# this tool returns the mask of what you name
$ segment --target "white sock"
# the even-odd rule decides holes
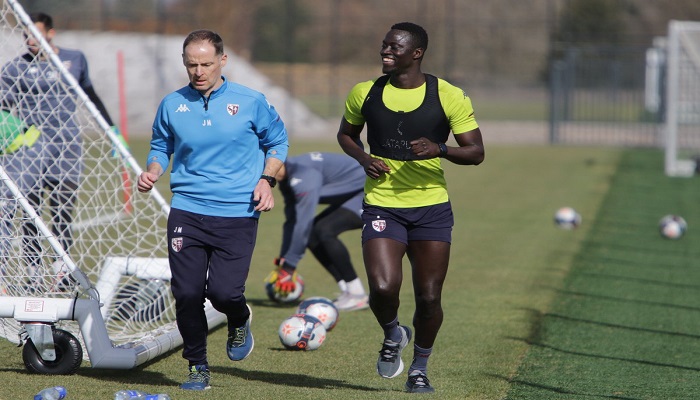
[[[364,287],[363,289],[362,283],[359,278],[354,279],[354,280],[347,283],[347,290],[350,294],[355,295],[359,295],[364,296],[365,294]]]
[[[339,289],[340,287],[341,293],[345,293],[348,289],[348,286],[346,282],[342,280],[341,280],[337,282]]]

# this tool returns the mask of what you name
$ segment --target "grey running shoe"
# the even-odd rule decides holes
[[[405,388],[408,393],[434,393],[435,389],[431,386],[429,381],[426,375],[422,372],[418,371],[415,371],[410,374],[406,383]]]
[[[395,342],[391,340],[384,340],[382,347],[379,353],[377,364],[377,371],[379,375],[385,378],[393,378],[399,375],[404,370],[404,364],[401,358],[401,352],[408,344],[412,336],[412,332],[410,328],[402,325],[400,328],[402,332],[402,338],[400,342]]]
[[[211,388],[210,384],[209,384],[211,376],[209,369],[206,365],[197,365],[189,367],[189,373],[188,380],[180,385],[180,388],[184,390],[203,391]]]

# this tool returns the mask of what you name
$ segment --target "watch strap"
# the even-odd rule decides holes
[[[271,188],[274,188],[276,185],[277,181],[275,177],[269,175],[263,174],[262,174],[260,178],[266,180],[269,184]]]
[[[445,143],[438,143],[439,151],[439,157],[445,157],[447,154],[447,147]]]

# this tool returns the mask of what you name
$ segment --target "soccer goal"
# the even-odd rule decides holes
[[[0,120],[2,139],[17,138],[6,125],[17,116],[37,113],[48,122],[60,119],[77,134],[65,151],[76,151],[82,168],[79,181],[73,191],[75,202],[70,210],[58,201],[57,211],[74,217],[68,228],[56,226],[48,199],[36,207],[29,200],[30,193],[19,181],[37,171],[41,158],[27,158],[26,146],[17,151],[0,155],[0,336],[16,344],[23,345],[22,355],[28,371],[50,374],[74,373],[84,359],[94,368],[130,369],[183,344],[175,323],[174,303],[170,290],[170,273],[167,259],[166,224],[169,206],[156,189],[148,194],[131,193],[141,169],[137,162],[85,94],[59,58],[42,38],[21,6],[14,0],[2,0],[0,20],[0,63],[4,66],[27,52],[24,34],[37,38],[48,61],[46,68],[28,68],[26,74],[43,73],[52,87],[41,89],[62,93],[60,101],[50,109],[41,104],[41,98],[28,99],[17,89],[11,106]],[[207,301],[205,307],[210,329],[226,321],[225,316],[216,312]],[[33,81],[20,76],[16,81],[0,85],[0,99],[18,85]],[[29,167],[19,174],[9,172],[16,157],[25,157]],[[36,143],[40,144],[47,142],[41,136]],[[35,128],[41,132],[43,127],[40,122]],[[65,240],[69,231],[73,240]]]
[[[691,176],[695,174],[697,169],[697,161],[700,156],[700,22],[676,21],[670,21],[668,31],[667,52],[665,122],[665,173],[669,176]]]

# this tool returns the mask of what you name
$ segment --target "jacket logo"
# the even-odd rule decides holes
[[[180,104],[178,108],[177,107],[176,112],[189,112],[190,110],[187,106],[186,104]]]
[[[178,237],[176,238],[172,238],[171,241],[171,248],[172,248],[174,252],[180,252],[183,246],[183,239],[182,237]]]
[[[237,104],[227,104],[227,110],[229,114],[233,116],[234,115],[239,111],[239,105]]]

